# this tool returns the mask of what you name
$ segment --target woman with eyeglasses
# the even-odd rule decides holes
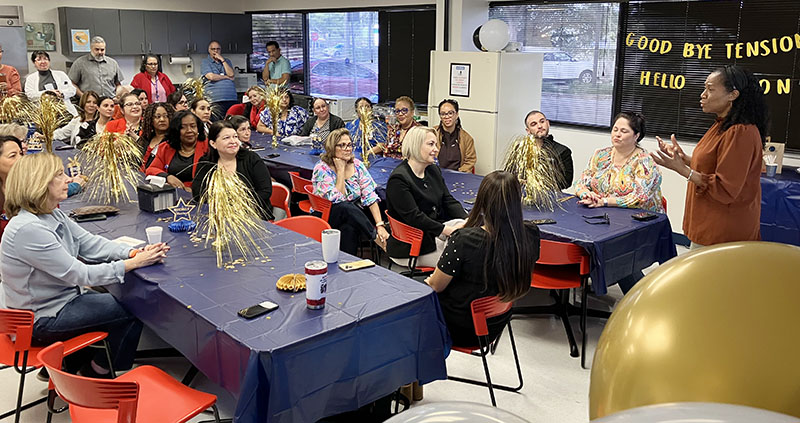
[[[82,148],[83,144],[96,135],[104,132],[106,127],[112,120],[115,108],[115,104],[113,98],[107,97],[99,97],[97,103],[97,117],[93,120],[85,122],[81,124],[77,134],[75,144],[78,148]]]
[[[145,172],[157,154],[159,146],[165,139],[169,127],[170,121],[175,113],[174,108],[167,103],[155,103],[148,106],[145,110],[143,117],[143,123],[142,134],[138,141],[143,154],[143,161],[141,171]]]
[[[281,137],[285,137],[300,134],[304,126],[308,120],[308,114],[305,109],[294,104],[294,98],[291,92],[287,91],[281,99],[280,106],[281,110],[278,125],[278,129]],[[261,111],[256,129],[258,133],[273,134],[273,126],[272,117],[270,111],[266,108]],[[327,106],[323,99],[323,102]]]
[[[141,103],[137,95],[138,94],[130,93],[122,97],[121,101],[123,117],[110,122],[105,126],[105,131],[110,132],[123,133],[137,139],[141,135],[142,110]]]
[[[439,152],[438,158],[440,167],[468,173],[473,172],[477,157],[472,136],[467,131],[462,128],[458,111],[459,107],[456,100],[446,99],[439,103],[438,109],[441,122],[436,129]]]
[[[188,110],[188,103],[187,99],[182,90],[177,90],[170,94],[167,98],[166,102],[174,107],[176,112],[184,110]]]
[[[208,144],[202,120],[187,109],[176,113],[170,122],[165,142],[160,144],[156,156],[146,171],[146,175],[154,175],[165,177],[168,185],[190,192],[200,159],[208,152]]]
[[[412,128],[421,125],[414,119],[415,109],[413,100],[407,96],[401,96],[395,102],[394,112],[397,121],[397,125],[389,125],[388,129],[387,140],[386,144],[378,144],[373,148],[373,152],[378,153],[382,153],[386,157],[390,157],[399,159],[403,158],[402,149],[402,143],[408,131]]]
[[[166,102],[169,95],[175,92],[175,88],[168,76],[161,72],[160,60],[156,54],[146,54],[141,64],[139,73],[134,76],[131,85],[135,88],[141,89],[145,92],[148,103]]]
[[[372,240],[385,250],[389,235],[385,228],[385,223],[381,218],[378,196],[375,191],[377,186],[372,177],[362,162],[353,156],[353,142],[347,128],[340,128],[331,132],[325,142],[325,151],[314,168],[312,178],[314,194],[327,199],[333,203],[330,212],[329,223],[332,227],[341,231],[340,250],[353,255],[357,253],[360,236]],[[369,208],[369,215],[365,210]]]
[[[38,50],[31,53],[31,60],[38,71],[29,74],[26,78],[25,83],[25,93],[29,100],[38,102],[43,93],[49,91],[55,93],[64,104],[67,110],[73,116],[79,114],[70,100],[76,93],[76,88],[65,72],[51,69],[50,66],[50,56],[46,51]]]
[[[369,141],[370,146],[372,147],[371,152],[374,154],[380,153],[380,149],[375,147],[379,144],[385,144],[387,136],[387,127],[384,121],[376,116],[372,126],[372,136]],[[362,153],[362,139],[361,121],[358,117],[345,125],[352,135],[355,144],[354,153],[360,157]],[[373,104],[371,100],[365,97],[361,97],[356,100],[355,105],[356,110],[363,108],[373,109]]]
[[[215,165],[238,176],[244,184],[250,188],[253,197],[259,206],[259,215],[264,220],[280,220],[286,217],[285,211],[279,208],[273,209],[270,202],[270,198],[272,191],[272,184],[269,171],[265,163],[258,154],[246,149],[242,149],[236,130],[231,122],[226,120],[216,122],[212,124],[208,135],[209,149],[207,154],[201,159],[192,184],[192,193],[195,200],[199,200],[203,194],[207,191],[208,175],[213,170]]]
[[[344,121],[340,117],[330,114],[327,101],[321,98],[315,98],[312,102],[314,116],[307,120],[303,125],[299,135],[317,137],[319,140],[324,142],[332,131],[345,127]]]

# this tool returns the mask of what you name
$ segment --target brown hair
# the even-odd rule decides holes
[[[64,169],[61,159],[57,156],[51,153],[42,152],[37,154],[25,155],[11,167],[5,183],[5,191],[6,195],[4,209],[9,217],[16,216],[22,208],[36,215],[52,213],[52,209],[48,203],[49,185],[59,172]]]
[[[325,142],[325,152],[320,155],[320,160],[325,163],[333,169],[335,169],[334,160],[336,146],[344,135],[350,138],[352,143],[352,136],[347,128],[340,128],[330,132]]]
[[[410,105],[409,109],[409,113],[413,113],[415,111],[415,107],[413,99],[408,96],[399,96],[395,101],[395,108],[397,103],[402,101],[407,103]]]
[[[96,105],[99,110],[100,95],[94,91],[88,90],[84,91],[80,98],[79,103],[81,121],[90,121],[95,119],[98,115],[98,110],[95,110],[94,116],[90,117],[86,117],[85,106],[89,98],[94,97]]]

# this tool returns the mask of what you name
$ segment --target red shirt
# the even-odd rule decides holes
[[[146,171],[146,175],[163,175],[164,173],[168,173],[169,165],[172,161],[177,151],[166,142],[164,142],[158,146],[157,154]],[[198,141],[195,148],[192,170],[192,178],[196,173],[197,169],[197,165],[201,157],[202,157],[207,153],[209,148],[208,141]],[[192,182],[184,182],[185,186],[190,187],[192,186]]]
[[[140,72],[133,77],[131,84],[132,87],[142,89],[147,95],[149,103],[153,103],[152,94],[152,84],[150,75],[146,72]],[[159,71],[156,75],[159,83],[162,85],[165,91],[165,95],[168,96],[176,90],[168,76]]]

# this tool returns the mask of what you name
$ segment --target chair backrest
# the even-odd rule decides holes
[[[310,180],[300,177],[298,172],[288,172],[290,176],[292,184],[292,191],[297,193],[306,194],[304,187],[313,183]]]
[[[401,242],[409,244],[411,245],[409,254],[411,258],[419,256],[423,235],[423,231],[398,221],[391,217],[387,210],[386,215],[388,219],[391,231],[391,236]]]
[[[290,192],[287,187],[280,183],[272,182],[272,193],[270,199],[270,203],[273,207],[277,207],[282,209],[286,211],[287,217],[291,217],[289,202]]]
[[[332,206],[332,202],[320,196],[313,194],[313,185],[308,184],[304,188],[306,193],[308,194],[310,203],[313,210],[321,212],[323,221],[329,222],[330,211]]]
[[[580,275],[588,275],[590,271],[590,258],[587,252],[581,247],[573,243],[548,240],[542,239],[540,242],[540,256],[536,263],[547,265],[559,265],[580,264]]]
[[[297,216],[274,222],[274,224],[290,230],[299,233],[316,240],[316,241],[321,242],[321,234],[324,229],[331,229],[331,226],[325,221],[315,216]]]
[[[22,310],[0,309],[0,336],[4,336],[2,348],[9,347],[13,344],[13,351],[18,352],[27,350],[31,348],[32,331],[34,320],[34,313],[27,310]],[[15,336],[15,341],[11,342],[9,335]]]
[[[512,302],[501,302],[499,297],[495,296],[491,296],[487,297],[484,297],[471,301],[471,310],[476,336],[484,336],[488,335],[488,328],[487,319],[504,314],[510,310],[512,306]]]
[[[139,394],[139,385],[135,382],[89,378],[67,373],[61,370],[64,348],[64,343],[56,342],[39,352],[38,359],[47,369],[50,378],[50,382],[60,397],[69,404],[82,407],[101,409],[116,409],[118,412],[117,423],[134,422],[136,418],[136,412]]]
[[[226,116],[233,115],[243,115],[246,106],[244,105],[246,104],[235,104],[229,107],[229,108],[226,112]]]

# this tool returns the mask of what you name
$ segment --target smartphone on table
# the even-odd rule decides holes
[[[269,301],[264,301],[260,303],[243,309],[238,312],[238,315],[244,318],[248,319],[252,319],[259,316],[272,311],[278,308],[278,306],[276,303]]]

